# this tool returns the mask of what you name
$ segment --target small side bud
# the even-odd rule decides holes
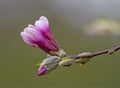
[[[86,52],[76,55],[83,58],[88,58],[88,56],[91,57],[91,53],[89,52]]]
[[[91,59],[87,56],[89,56],[92,57],[90,55],[92,54],[89,52],[85,52],[78,55],[78,56],[82,58],[78,58],[74,61],[76,64],[80,64],[80,66],[82,66]]]
[[[75,62],[77,65],[79,63],[81,67],[83,65],[91,59],[86,58],[82,58],[80,59],[76,59]]]
[[[60,64],[58,65],[67,67],[72,65],[74,61],[74,59],[67,57],[65,57],[62,59],[63,60],[58,63]]]

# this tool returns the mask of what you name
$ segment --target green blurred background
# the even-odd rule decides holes
[[[62,88],[101,88],[119,88],[120,86],[120,50],[114,54],[110,56],[108,55],[104,55],[93,58],[92,60],[85,65],[81,67],[78,65],[74,65],[71,67],[66,68],[62,67],[59,67],[54,71],[47,75],[41,77],[37,76],[37,69],[36,64],[44,59],[46,55],[43,51],[38,48],[33,48],[24,43],[19,33],[29,24],[33,24],[39,17],[43,15],[48,17],[51,27],[53,33],[60,46],[65,49],[66,52],[70,54],[76,54],[84,52],[93,52],[109,48],[120,44],[119,36],[110,36],[94,37],[90,37],[86,35],[82,32],[82,26],[88,23],[92,20],[100,16],[105,16],[119,20],[120,16],[120,0],[0,0],[0,88]]]

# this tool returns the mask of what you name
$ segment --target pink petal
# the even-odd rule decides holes
[[[23,40],[28,44],[34,47],[38,45],[33,42],[35,41],[33,41],[29,38],[26,36],[24,36],[24,34],[24,32],[19,33],[22,34],[20,35],[25,37],[23,37]]]
[[[42,68],[38,70],[38,76],[44,75],[47,71],[46,67],[42,67]]]
[[[50,28],[48,20],[45,16],[42,16],[39,18],[40,19],[35,22],[35,27],[40,31],[45,31],[43,32],[47,31],[50,31]]]

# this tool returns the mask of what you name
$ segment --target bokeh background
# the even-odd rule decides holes
[[[120,36],[112,36],[92,37],[88,36],[83,33],[82,29],[84,25],[101,16],[104,16],[119,20],[120,16],[120,0],[0,0],[0,88],[62,88],[101,88],[120,88],[120,50],[114,54],[110,56],[108,55],[104,55],[93,58],[92,60],[85,65],[81,67],[78,65],[74,65],[71,67],[66,68],[62,67],[57,67],[59,68],[45,76],[40,76],[42,77],[37,76],[37,69],[36,64],[44,59],[46,55],[43,51],[38,48],[33,48],[24,43],[19,33],[29,24],[33,24],[39,17],[43,15],[48,17],[51,27],[52,31],[58,42],[61,47],[65,49],[68,54],[76,54],[84,52],[93,52],[109,48],[120,44]]]

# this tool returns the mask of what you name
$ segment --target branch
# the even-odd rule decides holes
[[[107,49],[102,51],[91,53],[83,53],[78,55],[72,56],[71,57],[71,58],[75,59],[79,59],[82,58],[80,59],[85,58],[92,58],[96,56],[106,54],[110,54],[108,55],[112,54],[117,51],[120,50],[120,45],[109,49]]]
[[[97,52],[91,53],[88,52],[82,53],[78,55],[70,56],[65,54],[64,50],[61,49],[60,52],[62,54],[56,53],[53,54],[57,55],[59,56],[54,56],[50,55],[45,59],[43,60],[42,65],[40,65],[41,67],[43,65],[44,66],[49,67],[49,71],[47,72],[50,72],[55,69],[58,65],[62,66],[67,67],[71,66],[73,63],[82,65],[89,61],[90,59],[96,56],[105,54],[109,54],[110,55],[119,50],[120,50],[120,45],[112,48]]]

